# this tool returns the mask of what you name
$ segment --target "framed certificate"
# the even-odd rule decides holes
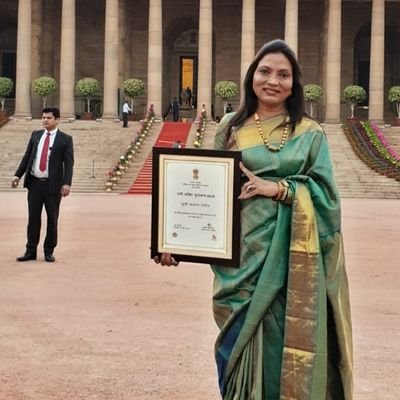
[[[234,267],[238,267],[240,259],[240,201],[238,197],[240,193],[240,172],[239,163],[241,159],[241,153],[237,151],[162,148],[154,147],[153,152],[151,258],[166,252],[171,253],[177,261],[187,261],[199,263],[215,264]]]

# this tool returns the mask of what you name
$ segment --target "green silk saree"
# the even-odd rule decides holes
[[[277,180],[285,178],[290,186],[290,195],[284,204],[262,196],[257,196],[241,202],[241,263],[238,269],[212,265],[215,276],[213,301],[214,317],[220,331],[215,347],[215,352],[221,393],[223,400],[352,400],[352,341],[348,285],[345,269],[341,230],[340,202],[334,180],[331,161],[326,137],[321,127],[311,119],[303,118],[282,150],[276,153],[266,149],[255,125],[246,125],[232,133],[230,140],[226,143],[224,129],[231,115],[222,120],[216,135],[215,147],[241,150],[243,164],[256,175],[264,179]],[[279,143],[284,123],[284,115],[262,121],[262,130],[270,135],[271,144]]]

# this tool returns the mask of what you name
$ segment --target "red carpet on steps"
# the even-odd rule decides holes
[[[183,148],[185,147],[187,138],[191,127],[190,123],[166,122],[165,121],[162,129],[155,144],[155,147],[170,147],[175,141],[180,140]],[[127,194],[151,194],[152,176],[152,155],[151,151],[145,162],[136,179]]]

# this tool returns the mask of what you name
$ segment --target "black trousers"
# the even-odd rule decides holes
[[[123,126],[124,128],[128,127],[128,113],[123,112],[122,114],[123,120]]]
[[[48,180],[44,180],[31,177],[31,180],[28,191],[28,216],[27,237],[26,252],[36,254],[38,244],[40,239],[41,221],[41,216],[43,207],[44,205],[47,216],[47,226],[46,235],[44,243],[44,253],[48,255],[52,254],[57,244],[58,233],[58,220],[61,197],[61,193],[51,193]]]

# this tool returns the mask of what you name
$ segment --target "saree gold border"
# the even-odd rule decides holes
[[[296,184],[296,195],[293,203],[292,216],[292,228],[289,263],[284,346],[281,379],[281,391],[280,400],[320,400],[325,399],[326,377],[325,355],[326,341],[326,330],[324,322],[320,323],[319,318],[324,319],[324,298],[326,298],[326,291],[319,251],[319,239],[312,201],[307,188],[301,183]]]

